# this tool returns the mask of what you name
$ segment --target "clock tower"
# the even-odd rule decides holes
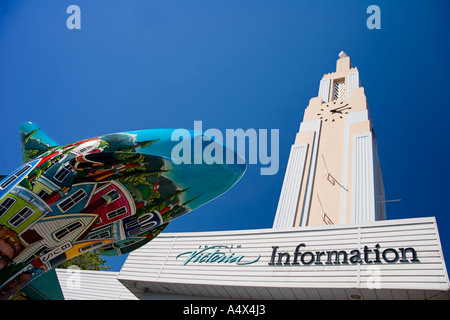
[[[273,227],[277,228],[376,221],[385,219],[384,190],[377,150],[377,145],[363,87],[360,85],[358,68],[351,66],[350,57],[342,51],[337,62],[335,72],[324,75],[320,83],[318,96],[311,99],[304,113],[304,117],[291,149]]]

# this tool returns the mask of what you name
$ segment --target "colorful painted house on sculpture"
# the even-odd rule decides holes
[[[134,215],[136,211],[134,201],[131,195],[126,188],[124,188],[121,184],[114,181],[110,181],[98,185],[88,205],[81,211],[84,212],[95,213],[99,215],[98,222],[94,225],[94,229],[101,227],[126,217]]]

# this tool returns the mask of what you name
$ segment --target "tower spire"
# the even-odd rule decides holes
[[[359,73],[356,67],[351,66],[350,57],[342,50],[336,65],[336,71],[325,75],[320,82],[319,95],[311,99],[305,113],[290,154],[274,222],[274,228],[359,222],[366,222],[385,219],[384,191],[375,138],[364,91],[359,82]]]
[[[336,72],[348,70],[352,68],[351,65],[350,57],[343,51],[341,51],[338,56],[339,56],[339,59],[337,61],[336,68]]]

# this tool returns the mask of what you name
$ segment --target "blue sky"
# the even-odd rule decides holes
[[[436,216],[446,261],[450,256],[450,238],[447,233],[450,220],[448,201],[450,175],[448,169],[449,147],[447,130],[450,108],[448,93],[450,5],[447,1],[370,1],[230,0],[226,1],[168,0],[73,0],[19,1],[1,0],[0,5],[0,136],[3,151],[0,159],[1,174],[8,174],[22,163],[18,127],[25,121],[35,122],[56,141],[63,144],[108,133],[153,128],[192,128],[195,120],[203,120],[203,129],[280,129],[280,169],[277,175],[260,176],[260,165],[250,165],[241,181],[223,196],[171,223],[165,232],[271,228],[274,217],[290,148],[310,98],[317,96],[321,75],[334,71],[338,53],[343,50],[350,55],[353,65],[358,67],[375,129],[387,199],[403,199],[386,205],[388,219]],[[73,3],[81,8],[81,30],[70,30],[66,27],[67,7]],[[369,30],[366,26],[367,6],[377,4],[381,10],[381,30]],[[114,270],[119,270],[124,258],[108,259]]]

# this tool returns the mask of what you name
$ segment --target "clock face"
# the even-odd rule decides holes
[[[328,122],[333,122],[338,121],[345,118],[345,114],[349,114],[347,113],[351,110],[351,106],[347,103],[344,103],[344,101],[333,101],[333,102],[325,104],[321,106],[320,111],[317,115],[322,121]]]

